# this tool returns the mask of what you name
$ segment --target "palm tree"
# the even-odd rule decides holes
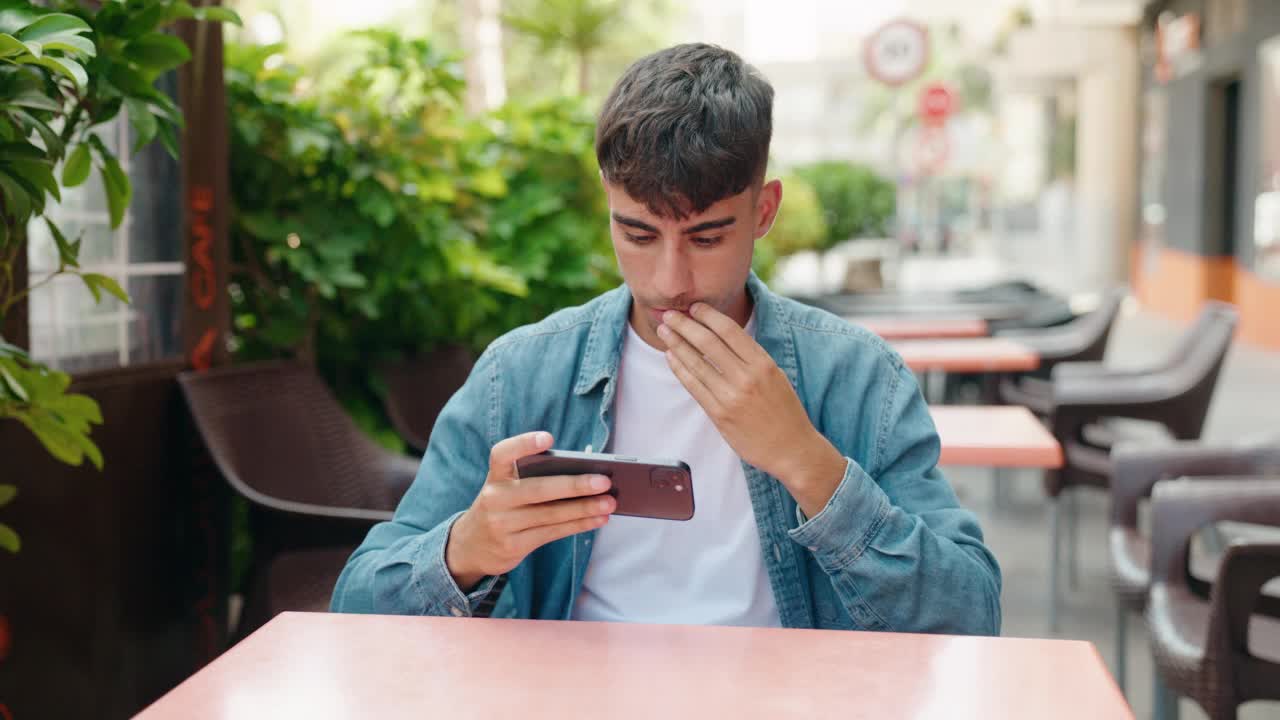
[[[503,13],[502,19],[509,28],[535,41],[541,53],[552,55],[565,51],[571,53],[576,64],[578,94],[587,95],[590,89],[590,71],[592,55],[610,43],[612,34],[622,23],[628,10],[626,0],[525,0],[513,3],[512,12]]]

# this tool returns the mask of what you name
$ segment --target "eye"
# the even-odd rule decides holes
[[[722,236],[718,236],[716,237],[696,237],[692,239],[695,245],[702,248],[709,248],[717,246],[722,240]]]
[[[650,243],[654,240],[654,236],[650,235],[635,235],[628,233],[624,233],[624,234],[628,241],[640,245],[645,245]]]

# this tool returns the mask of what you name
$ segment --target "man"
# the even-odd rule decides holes
[[[373,528],[339,578],[332,602],[334,611],[682,623],[995,634],[1000,630],[1000,573],[977,524],[936,468],[939,440],[912,373],[882,340],[838,318],[771,293],[750,271],[754,242],[769,231],[783,196],[779,181],[764,182],[771,133],[772,87],[735,54],[710,45],[679,45],[639,60],[619,79],[600,115],[595,145],[610,208],[613,243],[625,286],[497,339],[480,357],[468,381],[441,412],[418,476],[392,519]],[[698,511],[688,523],[609,515],[615,507],[605,477],[516,478],[515,460],[553,447],[683,459],[691,466]]]

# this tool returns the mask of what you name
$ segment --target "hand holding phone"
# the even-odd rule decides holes
[[[690,520],[694,513],[694,500],[691,472],[687,464],[678,460],[634,457],[612,454],[549,450],[539,454],[522,457],[517,462],[518,475],[523,478],[586,474],[608,476],[613,482],[608,492],[618,503],[612,514],[670,520]]]
[[[484,485],[471,507],[454,522],[446,546],[446,566],[465,593],[485,577],[504,574],[516,566],[537,548],[556,540],[603,526],[617,507],[617,501],[606,492],[612,487],[611,479],[601,474],[557,474],[525,481],[517,476],[516,465],[521,458],[538,454],[551,447],[554,439],[547,432],[533,432],[505,439],[491,449],[489,470]]]

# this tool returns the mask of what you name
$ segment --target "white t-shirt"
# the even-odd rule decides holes
[[[756,522],[741,462],[700,406],[671,371],[662,352],[647,344],[628,324],[622,350],[616,395],[612,453],[646,457],[663,457],[683,459],[691,468],[696,514],[689,522],[615,516],[597,533],[582,589],[571,615],[575,620],[780,627],[779,613],[765,567]],[[745,330],[754,333],[754,313]]]

